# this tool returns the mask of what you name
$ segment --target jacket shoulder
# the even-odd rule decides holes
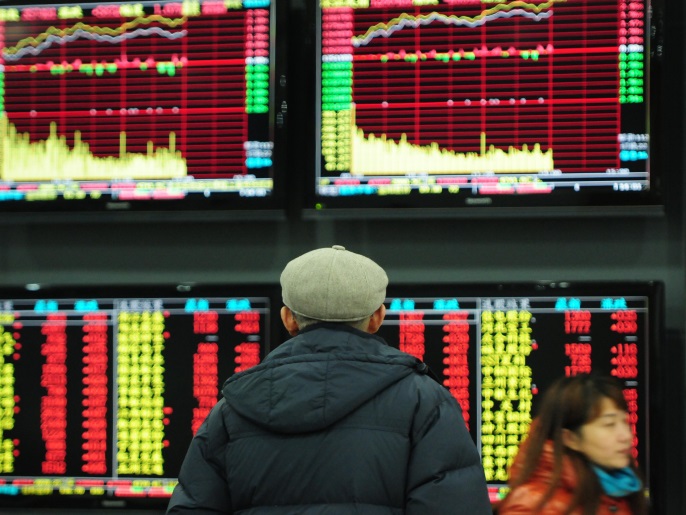
[[[437,380],[426,373],[426,371],[420,368],[414,367],[414,369],[403,381],[404,385],[409,388],[409,391],[415,392],[419,401],[431,409],[439,405],[449,404],[456,409],[460,409],[457,401],[447,388],[441,384]]]

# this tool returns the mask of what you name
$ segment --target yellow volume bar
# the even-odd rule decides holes
[[[480,153],[472,152],[461,153],[441,148],[434,142],[425,146],[408,143],[406,134],[402,134],[397,142],[382,135],[378,137],[373,134],[365,136],[362,130],[352,124],[352,155],[350,171],[352,175],[368,176],[381,175],[442,174],[468,174],[476,172],[514,173],[550,171],[554,169],[553,154],[552,149],[543,152],[539,144],[535,143],[531,151],[525,143],[520,150],[510,146],[507,151],[486,145],[486,134],[482,132]]]
[[[73,148],[69,148],[65,136],[57,135],[57,126],[55,122],[50,122],[50,135],[46,140],[31,142],[28,133],[19,133],[6,116],[0,116],[0,180],[19,182],[25,181],[88,180],[139,179],[165,179],[178,178],[187,176],[186,160],[176,148],[176,135],[172,131],[169,135],[169,148],[154,148],[152,141],[147,141],[147,154],[129,153],[126,148],[126,132],[120,132],[119,156],[96,157],[90,152],[88,143],[82,141],[80,131],[75,131]]]

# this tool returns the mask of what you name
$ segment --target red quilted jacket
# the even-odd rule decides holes
[[[560,515],[565,513],[572,500],[575,486],[577,482],[576,473],[568,458],[563,458],[563,466],[561,480],[559,485],[542,509],[536,511],[536,506],[547,490],[548,484],[552,475],[553,465],[553,449],[551,441],[544,448],[538,467],[527,482],[512,490],[497,510],[498,515]],[[623,499],[603,495],[596,515],[631,515],[629,504]],[[521,469],[526,446],[523,446],[516,458],[510,471],[510,475],[513,479]],[[582,515],[581,509],[576,509],[571,513],[575,515]]]

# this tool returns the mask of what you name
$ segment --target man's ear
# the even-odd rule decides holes
[[[297,335],[299,331],[299,327],[291,310],[287,306],[283,306],[280,311],[281,319],[284,326],[290,335],[293,336]]]
[[[562,443],[567,447],[573,450],[580,452],[581,445],[580,444],[580,436],[575,432],[571,430],[567,429],[562,429]]]
[[[371,316],[369,321],[368,326],[367,332],[373,334],[377,332],[381,325],[385,317],[386,311],[385,305],[383,303]]]

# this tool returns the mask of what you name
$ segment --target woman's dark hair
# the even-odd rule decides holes
[[[572,501],[566,513],[570,514],[575,508],[580,508],[585,515],[596,514],[602,492],[602,487],[590,463],[584,455],[563,445],[563,430],[577,431],[585,424],[595,419],[600,413],[601,400],[608,398],[620,409],[627,412],[627,406],[621,383],[611,377],[582,374],[572,377],[564,377],[556,381],[545,393],[538,414],[525,443],[526,452],[515,477],[511,477],[509,486],[513,489],[527,482],[537,468],[546,443],[551,441],[553,448],[553,469],[549,485],[537,508],[538,511],[546,504],[560,484],[563,466],[563,456],[567,456],[573,465],[578,480]],[[646,501],[643,492],[639,491],[626,497],[634,514],[642,514],[647,513]],[[631,467],[638,475],[638,471],[632,462]]]

